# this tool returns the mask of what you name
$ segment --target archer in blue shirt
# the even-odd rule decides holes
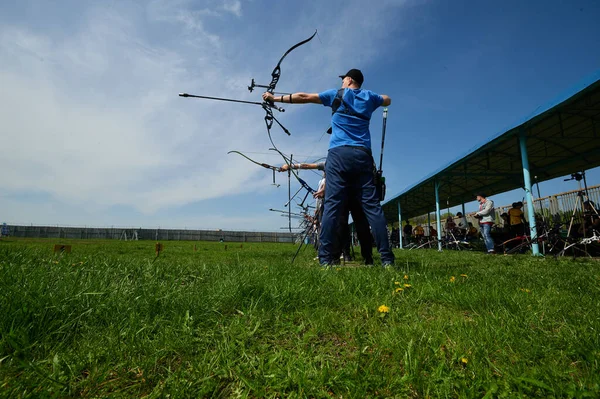
[[[383,266],[393,266],[394,256],[390,249],[386,224],[374,183],[374,164],[371,152],[371,141],[369,127],[371,115],[378,107],[391,105],[391,98],[385,95],[380,95],[368,90],[361,89],[365,77],[359,69],[352,69],[340,77],[342,81],[341,90],[332,89],[319,93],[295,93],[287,95],[277,96],[267,92],[263,94],[263,99],[269,102],[322,104],[332,108],[332,132],[326,164],[327,186],[325,193],[325,207],[321,227],[319,258],[321,265],[326,266],[339,263],[339,257],[342,252],[341,241],[338,233],[342,222],[342,218],[347,217],[350,199],[360,201],[374,236]]]
[[[332,128],[332,134],[329,149],[343,145],[360,146],[371,149],[371,142],[369,124],[372,113],[380,106],[384,103],[383,97],[371,91],[367,90],[347,88],[338,90],[332,89],[319,94],[319,98],[324,106],[332,107],[337,99],[340,103],[337,111],[333,113],[331,122]]]

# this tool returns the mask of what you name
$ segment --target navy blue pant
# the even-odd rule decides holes
[[[373,258],[372,251],[373,241],[367,218],[363,212],[361,204],[356,201],[349,201],[349,211],[352,216],[363,260],[368,264],[373,264]],[[343,253],[349,256],[351,252],[352,238],[353,240],[347,220],[348,212],[345,212],[345,219],[341,220],[342,229],[341,229],[342,237],[341,235]]]
[[[378,250],[381,256],[382,263],[394,263],[394,255],[390,249],[385,220],[376,191],[374,180],[372,155],[363,149],[356,147],[343,147],[329,149],[325,168],[326,176],[325,203],[320,236],[319,259],[321,264],[330,264],[338,262],[342,244],[339,233],[342,223],[347,216],[349,205],[351,199],[360,203],[373,233]]]

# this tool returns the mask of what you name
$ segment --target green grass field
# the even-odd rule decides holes
[[[51,246],[57,241],[8,239],[0,242],[0,397],[314,397],[318,398],[413,397],[600,397],[600,264],[596,261],[541,259],[426,250],[397,252],[397,269],[351,267],[323,270],[317,266],[311,248],[303,252],[294,265],[289,264],[296,247],[290,244],[261,244],[217,243],[165,242],[165,251],[154,261],[154,242],[74,241],[72,254],[54,255]]]

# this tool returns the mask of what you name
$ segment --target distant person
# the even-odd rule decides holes
[[[580,236],[590,237],[594,235],[594,231],[598,235],[600,235],[600,216],[594,202],[589,200],[588,200],[583,203],[583,222],[579,228],[578,232]]]
[[[390,241],[393,248],[399,248],[399,233],[400,229],[396,227],[392,227],[391,236]]]
[[[468,222],[468,226],[466,236],[468,240],[471,240],[477,238],[478,232],[479,231],[475,228],[471,222]]]
[[[404,242],[408,244],[409,243],[412,236],[413,226],[411,225],[409,219],[408,221],[407,219],[406,224],[403,229],[404,241]]]
[[[444,227],[447,235],[454,234],[455,232],[456,227],[456,223],[454,221],[452,216],[448,216],[445,223]]]
[[[510,232],[513,237],[523,236],[525,231],[525,223],[524,214],[522,210],[523,202],[514,202],[511,209],[508,210],[509,221],[510,223]]]
[[[494,223],[494,202],[486,197],[485,193],[477,193],[476,198],[479,203],[479,211],[475,213],[474,217],[478,218],[481,232],[488,254],[496,254],[494,249],[495,245],[493,239],[491,236],[491,229]]]
[[[456,219],[455,224],[456,222],[456,227],[460,230],[463,235],[465,234],[468,228],[468,222],[466,218],[461,211],[456,214]]]
[[[413,232],[415,240],[419,243],[421,243],[424,237],[425,233],[425,231],[421,224],[419,224],[414,228]]]
[[[317,191],[314,196],[315,200],[315,216],[319,224],[320,224],[323,212],[323,200],[325,188],[326,181],[325,172],[323,171],[322,177],[319,181]],[[286,166],[288,165],[283,165]]]
[[[437,238],[438,233],[436,229],[432,226],[428,226],[429,228],[429,236],[430,238],[434,237]]]
[[[505,212],[501,214],[500,217],[503,223],[502,230],[503,233],[510,233],[510,217],[508,213]]]

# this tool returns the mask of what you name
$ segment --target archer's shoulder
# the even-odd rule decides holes
[[[331,106],[337,94],[337,90],[335,89],[331,89],[318,93],[319,98],[322,104],[322,105],[327,107]]]
[[[320,93],[319,92],[319,96],[335,97],[337,94],[338,89],[329,89],[324,91]]]
[[[374,97],[381,97],[381,95],[371,90],[367,89],[357,89],[356,92],[363,96]]]
[[[364,101],[371,103],[375,108],[380,106],[381,105],[383,101],[383,97],[379,94],[373,91],[366,89],[360,89],[355,91],[355,97],[362,99]]]

